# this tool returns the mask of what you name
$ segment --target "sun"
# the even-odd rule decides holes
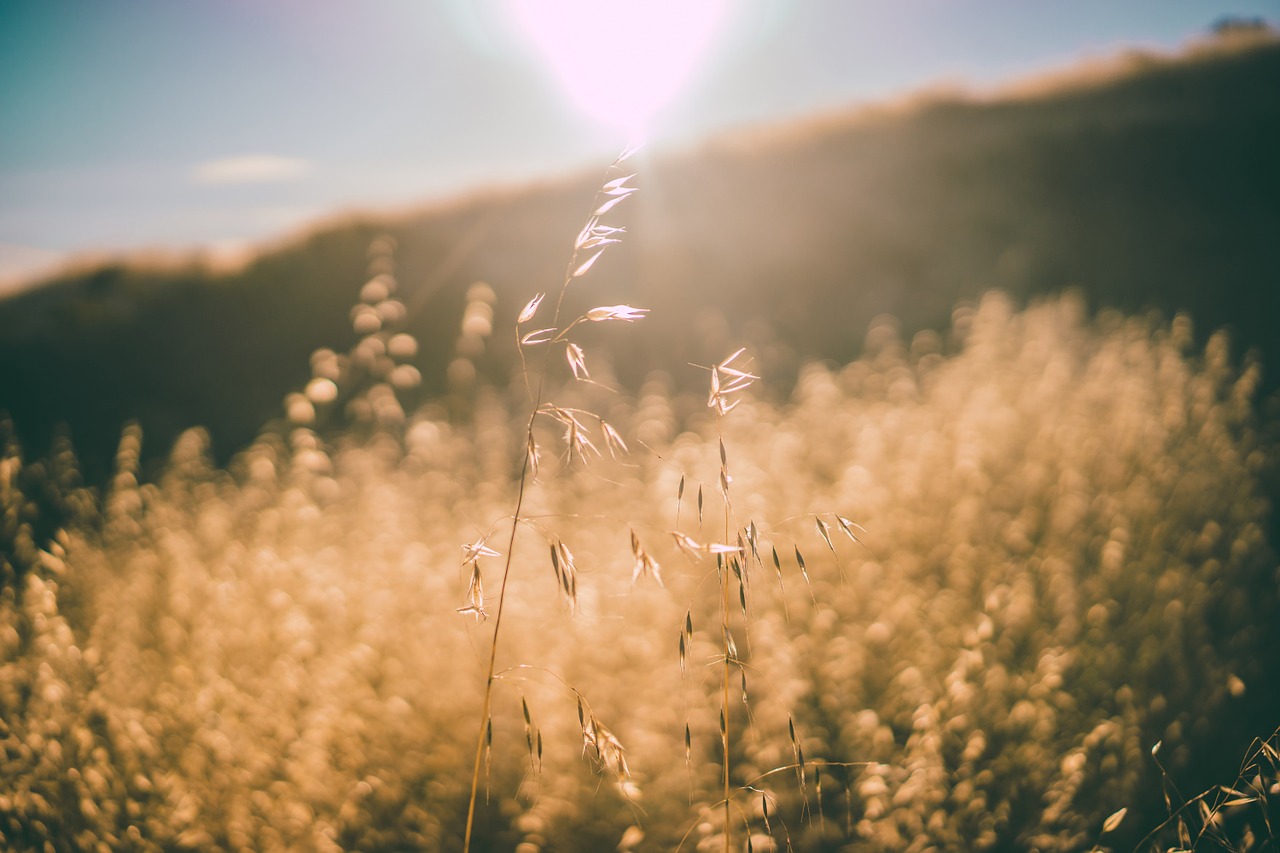
[[[508,0],[510,11],[524,33],[540,51],[570,99],[590,117],[638,142],[656,113],[671,100],[696,67],[725,17],[727,0]]]

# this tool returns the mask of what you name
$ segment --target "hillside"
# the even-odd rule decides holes
[[[801,126],[723,136],[693,150],[636,159],[640,192],[628,210],[629,238],[595,270],[589,299],[651,307],[644,329],[611,339],[621,379],[635,381],[652,368],[665,368],[679,385],[695,376],[687,362],[706,362],[733,344],[754,346],[774,391],[786,389],[802,359],[849,360],[859,352],[869,320],[884,312],[898,316],[905,331],[948,327],[955,302],[998,286],[1018,300],[1078,287],[1091,307],[1190,313],[1200,334],[1225,325],[1240,350],[1259,348],[1269,390],[1277,387],[1280,261],[1273,245],[1280,230],[1280,42],[1269,40],[1187,54],[1174,60],[1133,57],[1125,71],[989,98],[940,97],[821,119]],[[66,424],[89,470],[103,470],[128,419],[141,421],[150,454],[164,453],[179,430],[206,424],[223,459],[279,412],[282,396],[308,379],[308,356],[317,346],[346,347],[355,340],[347,314],[366,275],[366,249],[376,234],[389,233],[398,240],[397,271],[427,395],[441,392],[468,285],[483,280],[497,292],[496,336],[483,366],[500,379],[510,370],[507,328],[528,295],[557,281],[598,177],[588,176],[468,198],[396,219],[349,221],[270,252],[236,274],[215,274],[195,264],[180,270],[114,264],[71,274],[0,302],[0,401],[30,451],[41,453],[58,424]]]

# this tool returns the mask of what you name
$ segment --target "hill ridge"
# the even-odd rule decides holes
[[[848,360],[858,353],[868,321],[885,312],[899,317],[905,333],[948,326],[954,303],[999,286],[1019,300],[1078,286],[1093,306],[1189,313],[1202,331],[1229,325],[1240,347],[1260,347],[1269,389],[1276,385],[1269,331],[1280,323],[1274,287],[1280,276],[1269,242],[1280,227],[1280,101],[1269,82],[1280,78],[1280,41],[1270,38],[1234,47],[1190,52],[1093,85],[1055,90],[1037,97],[923,99],[907,110],[848,114],[782,129],[723,134],[679,152],[639,158],[641,192],[628,212],[629,238],[593,272],[592,297],[652,307],[651,320],[624,341],[617,359],[622,380],[637,382],[648,368],[665,368],[680,383],[686,365],[743,341],[757,347],[774,388],[784,389],[803,359]],[[307,356],[318,346],[342,348],[354,340],[346,314],[366,276],[365,249],[379,232],[397,237],[401,291],[415,313],[408,325],[424,344],[418,360],[428,395],[441,392],[468,284],[487,280],[498,295],[496,328],[505,328],[527,296],[558,276],[596,178],[587,173],[438,202],[398,218],[368,217],[306,235],[228,275],[192,266],[152,271],[114,262],[0,300],[0,407],[9,411],[25,444],[38,452],[61,422],[89,462],[109,459],[124,421],[141,420],[152,452],[162,452],[179,431],[199,423],[210,428],[221,456],[243,444],[279,409],[283,393],[307,380]],[[500,334],[481,368],[505,382],[511,349]]]

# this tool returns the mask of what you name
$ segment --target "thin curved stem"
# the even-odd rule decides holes
[[[722,737],[723,745],[724,853],[729,853],[731,846],[730,777],[730,727],[729,718],[730,696],[730,664],[729,632],[730,610],[729,587],[730,564],[727,556],[721,559],[721,604],[725,651],[725,656],[722,674],[722,696],[723,718]],[[727,459],[722,458],[721,481],[726,484],[723,496],[724,504],[724,541],[728,544],[732,511],[728,492]],[[717,430],[720,448],[724,447],[720,412],[717,411]]]
[[[480,774],[490,723],[500,631],[505,610],[505,599],[512,566],[516,533],[522,521],[522,508],[527,489],[533,451],[533,431],[535,421],[541,411],[547,371],[550,363],[550,347],[544,350],[538,383],[526,429],[526,440],[510,534],[507,547],[495,616],[476,746],[464,839],[463,853],[469,853],[473,832]],[[575,276],[581,248],[579,241],[570,257],[557,297],[552,323],[554,329],[558,327],[565,295]],[[606,173],[613,170],[631,152],[627,151],[612,163]],[[592,204],[593,211],[600,207],[601,191],[597,191]],[[524,356],[517,332],[517,344],[523,365]],[[587,220],[594,223],[597,216],[593,213]]]
[[[509,537],[493,632],[476,749],[464,841],[464,851],[469,851],[473,828],[480,772],[491,710],[499,634],[504,611],[505,597],[511,568],[515,536],[519,526],[528,477],[530,458],[530,451],[527,444],[519,482],[516,505]],[[538,406],[535,402],[534,413],[530,418],[527,430],[531,433]],[[539,401],[542,393],[542,383],[540,380],[538,392]]]
[[[728,575],[729,571],[727,561],[723,561],[721,572],[722,600],[722,615],[726,645],[722,676],[722,714],[723,718],[722,733],[723,759],[723,782],[725,818],[724,833],[724,849],[727,853],[730,849],[730,766],[729,701],[730,658],[727,639],[729,598],[728,587]]]

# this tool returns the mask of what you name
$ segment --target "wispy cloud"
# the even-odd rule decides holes
[[[192,173],[195,182],[205,185],[226,185],[292,181],[304,177],[312,171],[314,165],[305,159],[266,155],[247,155],[206,161],[195,166]]]

